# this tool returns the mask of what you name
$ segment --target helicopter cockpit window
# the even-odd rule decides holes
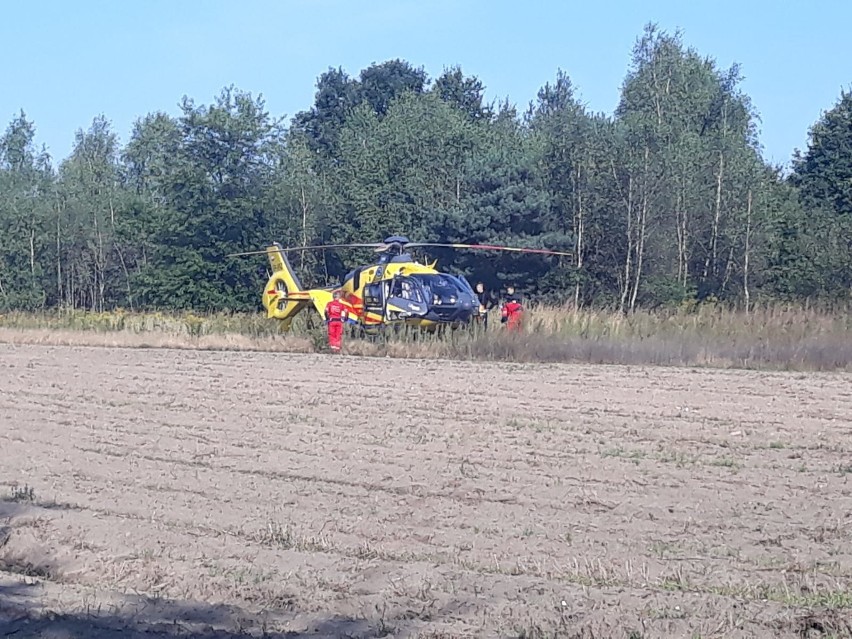
[[[473,296],[477,296],[473,288],[468,281],[463,275],[456,275],[454,279],[458,280],[461,285],[462,289],[469,293],[469,294]]]
[[[383,303],[382,296],[382,288],[381,283],[377,283],[373,284],[369,284],[364,287],[364,305],[368,307],[381,307]]]
[[[438,305],[445,304],[454,304],[458,302],[460,291],[460,285],[447,276],[432,274],[418,274],[411,277],[416,278],[423,286],[429,303]]]
[[[404,299],[416,302],[423,302],[422,295],[419,286],[408,277],[394,279],[390,292],[390,296]]]

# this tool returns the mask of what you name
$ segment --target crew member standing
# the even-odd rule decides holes
[[[348,311],[346,306],[339,300],[342,294],[340,290],[335,290],[333,294],[333,300],[326,305],[325,312],[325,319],[327,324],[328,338],[330,349],[338,353],[341,349],[343,330],[344,324],[348,318]]]
[[[475,289],[479,303],[479,320],[483,323],[483,328],[487,328],[489,311],[496,305],[492,295],[486,291],[482,282],[478,282]]]
[[[507,330],[515,332],[521,332],[524,309],[520,302],[514,294],[510,294],[502,308],[501,315],[501,323],[506,324]]]

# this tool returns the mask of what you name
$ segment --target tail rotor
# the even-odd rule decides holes
[[[283,320],[285,329],[289,327],[292,320],[302,309],[310,303],[310,296],[304,289],[298,277],[281,245],[274,241],[266,250],[272,273],[267,283],[263,296],[263,305],[267,310],[267,317]]]

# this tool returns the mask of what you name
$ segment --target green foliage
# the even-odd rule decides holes
[[[68,231],[58,235],[56,243],[60,264],[57,280],[58,293],[63,305],[85,307],[101,311],[114,304],[133,307],[133,292],[130,271],[135,265],[130,255],[125,255],[122,233],[127,231],[124,222],[129,206],[129,194],[124,187],[117,139],[103,116],[95,118],[87,131],[78,130],[72,155],[61,164],[59,173],[60,223]],[[60,277],[63,265],[72,265]]]
[[[154,231],[154,252],[138,279],[140,290],[147,306],[163,308],[217,310],[246,310],[256,307],[258,288],[264,285],[256,266],[247,261],[225,258],[227,254],[256,248],[267,240],[264,233],[269,227],[269,217],[262,195],[273,182],[275,155],[279,148],[281,131],[278,123],[265,111],[262,99],[228,88],[218,96],[214,105],[196,107],[192,100],[184,99],[178,129],[180,133],[175,165],[162,181],[163,194],[166,202]]]
[[[636,313],[643,307],[688,307],[718,300],[751,308],[770,299],[848,301],[852,285],[852,98],[848,91],[811,129],[808,150],[794,157],[794,173],[788,178],[762,160],[756,133],[756,116],[735,64],[727,70],[684,44],[680,33],[668,34],[649,24],[636,40],[616,111],[610,116],[586,111],[567,73],[559,69],[521,116],[511,103],[485,104],[483,82],[452,66],[431,82],[424,70],[399,59],[372,64],[354,76],[332,67],[318,77],[313,104],[293,117],[289,127],[269,114],[262,99],[228,86],[207,106],[184,97],[178,118],[155,111],[140,118],[123,148],[102,115],[76,134],[74,152],[54,170],[47,154],[35,148],[35,125],[21,112],[0,139],[0,310],[147,308],[250,312],[258,308],[266,271],[266,260],[226,258],[229,253],[260,249],[273,239],[291,245],[377,240],[394,233],[420,240],[501,244],[569,250],[574,257],[556,258],[508,253],[435,250],[426,256],[495,290],[511,284],[529,298]],[[373,258],[372,252],[325,252],[294,255],[294,264],[307,284],[331,285],[354,265]]]
[[[427,77],[425,72],[421,69],[415,69],[406,61],[395,59],[379,64],[374,64],[363,70],[360,75],[360,80],[357,86],[359,101],[367,104],[376,113],[381,117],[386,114],[397,97],[406,93],[421,93],[425,86]]]
[[[564,237],[553,234],[547,224],[548,194],[543,187],[541,172],[539,168],[541,149],[537,139],[527,134],[517,121],[503,113],[491,126],[479,128],[483,139],[480,152],[469,159],[466,188],[457,208],[450,210],[435,235],[444,241],[485,243],[535,247],[552,240],[559,239],[557,248],[566,244]],[[444,261],[459,268],[466,274],[492,288],[499,288],[501,284],[510,285],[527,292],[535,291],[536,277],[546,273],[553,260],[539,256],[500,253],[472,254],[446,251]]]
[[[682,45],[680,34],[666,34],[649,25],[634,47],[632,67],[626,78],[616,116],[625,140],[620,185],[629,222],[622,305],[632,310],[641,299],[651,303],[666,302],[667,294],[656,300],[654,290],[643,289],[646,277],[662,282],[673,276],[685,291],[693,285],[699,298],[735,297],[741,293],[746,250],[753,261],[752,253],[766,250],[749,230],[749,245],[746,249],[744,217],[760,218],[763,212],[754,210],[754,193],[765,184],[766,176],[760,173],[761,162],[754,137],[754,118],[748,98],[738,91],[739,72],[736,66],[722,72],[713,61]],[[753,208],[747,213],[750,192]]]
[[[823,296],[848,298],[852,292],[852,92],[843,91],[837,103],[821,117],[810,130],[808,149],[804,155],[796,153],[794,159],[794,172],[789,181],[798,188],[807,223],[796,229],[797,252],[802,254],[799,264],[804,279],[813,293]]]
[[[471,119],[477,121],[490,119],[493,113],[492,109],[488,106],[483,104],[484,92],[484,87],[481,81],[474,77],[465,77],[460,67],[457,66],[447,70],[435,81],[431,90],[442,99],[461,111]]]
[[[0,255],[0,309],[21,309],[32,310],[42,307],[49,301],[50,289],[44,280],[46,259],[49,249],[54,175],[50,168],[48,154],[36,150],[34,144],[35,128],[23,111],[9,125],[0,141],[0,242],[4,248]]]

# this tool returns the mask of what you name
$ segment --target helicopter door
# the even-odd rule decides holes
[[[417,316],[425,314],[427,308],[423,299],[420,288],[417,283],[404,276],[393,278],[385,307],[385,320],[390,321]]]
[[[385,311],[385,299],[383,282],[365,284],[364,288],[363,297],[364,308],[365,312],[377,314],[384,317]]]

